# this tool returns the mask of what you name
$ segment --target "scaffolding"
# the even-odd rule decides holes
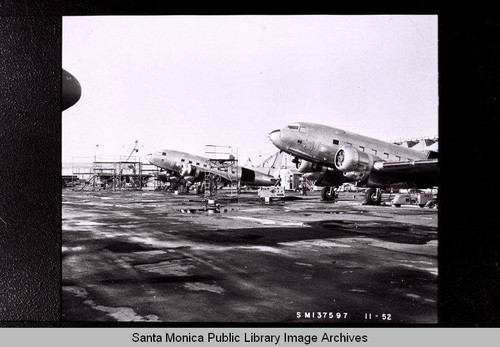
[[[236,148],[230,146],[210,145],[205,145],[205,155],[208,159],[208,163],[211,170],[221,172],[218,174],[211,172],[206,172],[204,179],[204,199],[207,201],[213,200],[214,201],[220,198],[220,195],[218,189],[218,184],[220,183],[221,177],[226,177],[229,179],[230,187],[230,197],[237,197],[239,190],[239,183],[238,152]],[[232,186],[235,182],[236,187]]]
[[[144,163],[144,161],[141,165],[142,171],[143,176],[152,178],[153,184],[152,189],[156,190],[161,186],[161,182],[158,179],[159,173],[160,175],[161,170],[160,168],[150,163]]]
[[[78,186],[74,185],[74,190],[79,190],[90,189],[95,190],[108,189],[115,190],[122,189],[141,190],[145,186],[148,179],[155,176],[156,169],[152,164],[142,162],[140,156],[133,156],[133,154],[138,152],[138,142],[136,139],[133,146],[128,155],[116,157],[100,157],[94,156],[92,161],[88,157],[85,163],[73,163],[72,174],[84,183]]]
[[[74,189],[83,190],[90,187],[93,190],[109,189],[114,190],[124,189],[141,190],[145,184],[145,180],[153,175],[145,173],[143,167],[145,164],[138,160],[130,161],[109,161],[97,160],[97,157],[89,171],[80,171],[74,172],[75,176],[79,175],[83,177],[88,177],[82,186]]]

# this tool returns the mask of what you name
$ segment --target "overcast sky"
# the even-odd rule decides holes
[[[69,162],[78,157],[92,157],[96,155],[126,155],[136,139],[142,155],[165,148],[203,155],[205,144],[230,145],[237,148],[241,164],[247,157],[276,151],[267,137],[269,132],[294,121],[317,122],[385,140],[438,135],[437,16],[300,16],[167,16],[63,17],[63,67],[78,79],[82,87],[82,96],[78,103],[63,112],[62,150],[63,162]]]

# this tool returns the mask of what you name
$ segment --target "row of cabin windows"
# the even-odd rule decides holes
[[[163,152],[162,155],[165,156],[166,156],[166,152]],[[197,164],[195,165],[200,166],[200,163],[198,162],[195,163]],[[185,162],[185,159],[182,159],[179,161],[184,162]],[[207,163],[206,165],[204,162],[203,167],[207,167]],[[192,164],[192,161],[188,161],[189,164]],[[232,172],[235,173],[234,169]]]
[[[234,175],[236,173],[235,170],[231,170]],[[198,162],[195,163],[197,164],[195,165],[200,166],[200,163]],[[164,152],[163,151],[162,155],[166,156],[166,153]],[[184,162],[185,162],[185,159],[182,159],[179,161]],[[206,165],[204,162],[203,167],[207,167],[207,163]],[[192,164],[192,161],[188,161],[189,164]]]
[[[166,152],[163,152],[162,155],[165,156],[166,156]],[[195,165],[200,166],[200,163],[198,162],[195,163],[197,164]],[[182,159],[179,161],[184,162],[185,162],[185,159]],[[207,167],[207,163],[206,165],[204,162],[203,167]],[[235,174],[235,170],[231,170],[233,174]],[[188,161],[189,164],[192,164],[192,161]]]
[[[333,144],[335,145],[339,145],[339,140],[333,139]],[[389,159],[389,153],[384,152],[383,155],[386,158],[384,159]],[[365,147],[363,146],[359,146],[359,149],[363,152],[365,152]],[[374,149],[372,149],[372,153],[375,155],[379,154],[378,153],[378,151]],[[395,156],[398,161],[401,161],[401,157],[399,156]],[[352,143],[345,143],[348,145],[352,146]]]
[[[166,152],[163,152],[162,155],[165,156],[166,156]],[[200,163],[198,162],[195,163],[197,164],[195,165],[200,166]],[[184,162],[185,162],[185,159],[182,159],[179,161]],[[203,164],[203,167],[207,167],[207,164]],[[189,164],[192,164],[192,161],[188,161]]]

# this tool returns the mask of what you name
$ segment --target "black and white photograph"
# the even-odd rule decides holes
[[[438,324],[438,255],[439,167],[438,15],[352,15],[178,15],[62,16],[62,96],[61,159],[62,163],[61,230],[61,320],[65,322],[294,323],[379,325],[383,324]]]

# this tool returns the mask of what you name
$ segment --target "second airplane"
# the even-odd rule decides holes
[[[269,135],[270,140],[279,149],[293,156],[298,169],[306,178],[315,181],[315,185],[324,186],[321,196],[323,200],[333,201],[335,197],[334,188],[345,182],[355,182],[360,186],[369,187],[365,194],[365,203],[377,205],[381,202],[381,188],[430,188],[438,185],[438,165],[437,152],[415,150],[365,136],[324,125],[304,122],[294,122],[281,129],[272,131]]]
[[[149,162],[158,167],[167,171],[168,179],[175,180],[182,179],[189,185],[196,182],[200,182],[203,180],[205,173],[212,173],[218,176],[223,180],[227,182],[234,182],[239,181],[241,185],[250,186],[271,186],[275,184],[277,180],[274,176],[279,169],[279,163],[282,156],[278,156],[272,166],[268,168],[261,168],[229,165],[222,169],[223,165],[216,165],[208,158],[179,151],[171,150],[163,150],[147,155]]]

